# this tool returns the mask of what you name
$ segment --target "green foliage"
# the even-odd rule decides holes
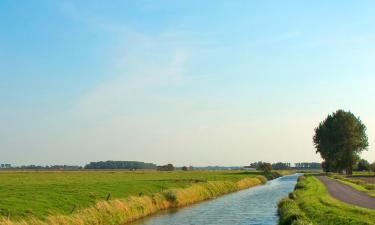
[[[278,207],[278,213],[280,217],[279,224],[280,225],[303,224],[307,224],[308,221],[306,217],[299,207],[297,203],[293,200],[288,198],[284,198],[279,202]],[[299,222],[297,224],[297,221],[301,221]],[[302,221],[306,223],[301,223]]]
[[[323,169],[326,171],[337,172],[341,172],[342,170],[346,170],[347,174],[352,174],[353,167],[359,158],[358,154],[368,147],[368,138],[366,134],[366,128],[359,118],[355,117],[351,112],[347,112],[342,110],[339,110],[329,116],[315,128],[315,135],[313,138],[314,144],[316,148],[316,152],[319,153],[324,160]]]
[[[160,171],[174,171],[175,169],[173,165],[171,164],[166,164],[168,165],[158,166],[157,165],[157,170]]]
[[[364,185],[365,189],[370,190],[375,190],[375,185],[373,184],[366,184]]]
[[[258,162],[257,169],[258,170],[260,170],[265,172],[266,173],[270,173],[272,169],[272,165],[269,163],[264,162],[260,162],[259,164]]]
[[[370,164],[367,160],[363,159],[360,159],[357,164],[355,168],[356,171],[370,171]]]
[[[283,171],[266,171],[261,175],[267,178],[265,181],[264,180],[264,184],[267,180],[267,179],[270,180],[278,178],[278,177],[290,174],[289,171],[281,172]]]
[[[178,205],[178,198],[176,194],[173,190],[168,190],[163,193],[163,194],[166,200],[170,202],[174,205]]]

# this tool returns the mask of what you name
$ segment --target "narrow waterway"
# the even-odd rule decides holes
[[[277,210],[277,204],[280,199],[287,196],[294,188],[299,174],[285,176],[271,181],[266,184],[234,193],[209,201],[198,204],[192,206],[171,211],[167,211],[138,221],[131,225],[276,225],[278,221]]]

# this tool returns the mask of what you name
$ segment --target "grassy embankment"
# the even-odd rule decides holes
[[[108,172],[97,171],[93,172],[22,172],[0,173],[0,212],[3,218],[0,224],[91,224],[119,224],[137,219],[167,208],[178,207],[213,198],[225,194],[264,183],[267,179],[259,172],[236,172],[230,171],[208,172],[203,171],[181,172],[134,172],[112,171]]]
[[[296,186],[296,190],[279,203],[280,225],[305,225],[309,224],[320,225],[375,225],[375,210],[372,210],[354,206],[338,201],[330,196],[325,186],[314,176],[307,176],[305,177],[301,177]]]

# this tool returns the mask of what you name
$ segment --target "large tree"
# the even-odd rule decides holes
[[[345,170],[347,174],[352,174],[353,167],[359,159],[359,153],[368,148],[368,138],[366,134],[366,127],[359,118],[352,113],[341,110],[339,110],[330,115],[315,128],[315,135],[313,139],[317,154],[318,152],[324,160],[324,167],[326,171],[334,171],[336,172]]]

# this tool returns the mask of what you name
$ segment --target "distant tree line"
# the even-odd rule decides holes
[[[11,164],[2,164],[1,163],[0,168],[5,169],[12,168]]]
[[[266,172],[270,172],[272,169],[272,164],[265,162],[260,161],[258,162],[249,163],[251,164],[247,167],[245,168],[255,168],[256,170],[260,170]]]
[[[81,166],[71,165],[48,165],[44,166],[40,165],[29,165],[15,166],[11,166],[11,164],[1,164],[0,167],[2,169],[21,169],[25,170],[30,169],[37,169],[44,170],[42,169],[49,170],[75,170],[82,169],[82,167]]]
[[[22,165],[24,166],[16,167],[14,168],[19,169],[44,169],[61,170],[75,170],[82,169],[82,167],[81,166],[69,165],[49,165],[45,166],[35,165]]]
[[[148,163],[135,161],[100,161],[98,162],[91,162],[83,167],[86,169],[129,169],[133,170],[142,169],[156,169],[157,167],[158,166],[152,163]]]
[[[298,169],[320,169],[322,168],[321,163],[315,162],[307,162],[295,163],[295,166],[293,167],[292,168],[291,163],[287,162],[282,162],[272,163],[272,164],[260,161],[258,162],[254,162],[249,164],[251,165],[244,167],[247,168],[253,168],[259,170],[264,170],[265,166],[267,168],[271,167],[274,170],[279,170]]]
[[[160,171],[173,171],[175,170],[175,166],[174,168],[173,164],[166,164],[168,165],[157,166],[157,170]]]
[[[284,170],[291,169],[291,165],[290,163],[276,162],[278,163],[273,163],[272,165],[272,169],[277,170]]]
[[[272,168],[272,165],[269,163],[264,162],[260,162],[259,164],[258,162],[257,170],[260,170],[266,172],[264,173],[268,173],[271,172]]]
[[[255,168],[256,169],[260,167],[258,166],[264,162],[260,161],[258,162],[256,162],[250,163],[249,167],[251,168]]]
[[[317,162],[301,162],[299,163],[295,163],[295,167],[293,168],[298,169],[320,169],[322,168],[322,164]]]
[[[188,166],[190,167],[184,166],[180,168],[182,169],[180,170],[186,171],[190,171],[194,170],[193,166]]]
[[[194,167],[195,170],[239,170],[242,168],[239,166],[205,166],[201,167]]]

